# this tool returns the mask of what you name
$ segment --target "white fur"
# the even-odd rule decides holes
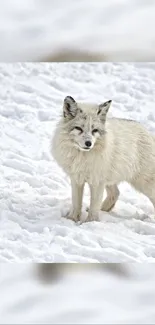
[[[76,103],[77,107],[76,115],[72,117],[68,115],[68,121],[66,117],[62,118],[57,127],[52,143],[52,153],[57,162],[70,177],[72,188],[72,210],[69,214],[68,217],[76,221],[80,220],[82,204],[83,190],[85,183],[88,183],[90,188],[90,206],[87,221],[98,220],[98,213],[100,209],[107,211],[111,210],[119,197],[118,183],[125,181],[132,185],[137,190],[146,195],[151,201],[155,208],[155,137],[143,126],[137,122],[128,120],[113,118],[105,119],[105,113],[101,116],[97,115],[97,110],[100,105],[90,105]],[[90,129],[92,124],[96,124],[104,126],[105,132],[101,135],[96,136],[93,140],[94,141],[91,149],[87,151],[82,151],[79,147],[74,144],[76,137],[72,138],[72,136],[68,130],[68,125],[79,122],[85,130],[85,123],[89,121]],[[87,116],[87,120],[83,123],[77,111],[81,108]],[[106,189],[107,197],[103,203],[102,202],[104,189]],[[90,130],[87,125],[86,135],[90,135]]]

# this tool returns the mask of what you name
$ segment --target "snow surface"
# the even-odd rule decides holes
[[[71,202],[70,181],[52,158],[50,151],[50,144],[55,126],[62,112],[62,104],[65,96],[70,95],[79,100],[103,102],[105,100],[112,99],[111,115],[127,118],[134,118],[148,127],[151,131],[155,132],[155,63],[16,63],[12,64],[0,63],[0,70],[0,204],[1,208],[0,217],[0,262],[12,261],[17,262],[37,262],[41,261],[56,262],[154,262],[155,254],[155,223],[153,206],[146,197],[136,192],[127,184],[120,184],[121,195],[112,213],[100,213],[101,222],[92,222],[79,225],[70,220],[63,218],[70,207]],[[84,200],[84,211],[89,202],[89,194],[86,188]]]
[[[1,3],[0,18],[0,43],[1,47],[0,56],[1,61],[11,60],[19,61],[34,60],[46,57],[48,54],[52,54],[63,49],[100,53],[105,54],[108,60],[149,60],[154,60],[155,50],[155,0],[87,0],[65,0],[65,4],[63,0],[27,0],[23,1],[19,0],[6,0]]]

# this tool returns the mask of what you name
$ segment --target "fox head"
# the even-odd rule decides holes
[[[109,108],[111,104],[112,100],[107,101],[99,105],[83,103],[77,103],[71,96],[67,96],[64,100],[63,107],[63,115],[65,126],[65,130],[68,134],[70,139],[74,146],[83,151],[90,151],[94,146],[98,139],[104,135],[106,131],[105,128],[106,118]]]

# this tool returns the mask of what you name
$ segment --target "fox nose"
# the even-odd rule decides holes
[[[85,143],[86,147],[89,147],[87,148],[91,147],[92,144],[91,141],[86,141]]]

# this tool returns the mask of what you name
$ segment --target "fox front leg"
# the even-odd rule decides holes
[[[97,185],[89,185],[90,187],[90,206],[87,219],[85,220],[88,221],[99,221],[99,210],[100,212],[103,197],[104,187],[104,183],[101,182]]]
[[[72,197],[72,207],[71,211],[67,214],[66,218],[70,219],[76,222],[80,221],[81,212],[82,208],[82,200],[83,196],[84,184],[79,184],[73,179],[71,179]]]

